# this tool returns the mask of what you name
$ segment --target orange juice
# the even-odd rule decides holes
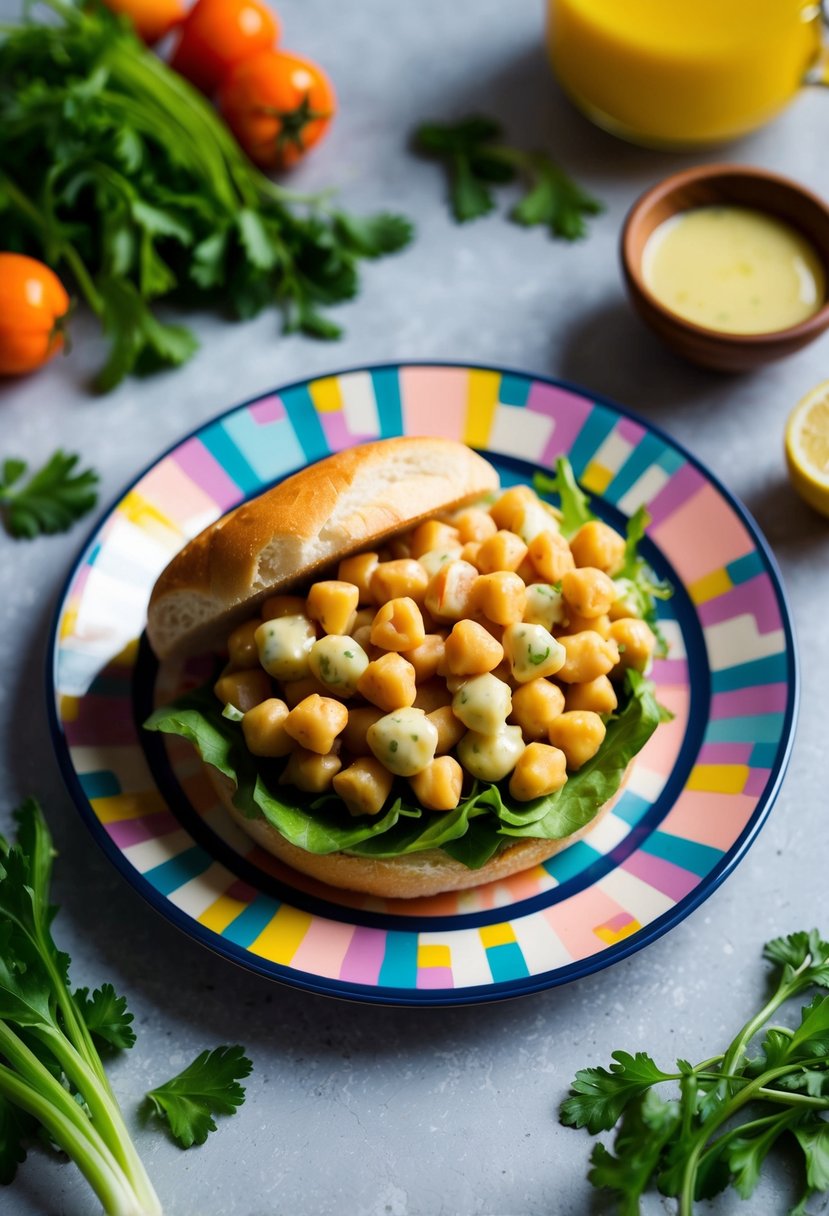
[[[554,69],[567,94],[600,125],[633,141],[661,146],[690,146],[730,139],[763,124],[789,102],[820,57],[820,5],[810,0],[631,0],[549,0],[548,43]]]

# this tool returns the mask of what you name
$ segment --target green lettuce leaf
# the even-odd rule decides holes
[[[642,748],[661,719],[652,684],[636,672],[629,672],[622,694],[620,711],[608,722],[606,738],[597,754],[554,795],[520,804],[509,797],[507,781],[496,785],[479,781],[455,810],[444,813],[429,813],[411,802],[409,787],[401,781],[388,808],[379,817],[350,816],[336,795],[310,796],[278,782],[279,762],[256,759],[246,750],[239,723],[225,717],[209,686],[181,696],[175,703],[155,711],[145,723],[146,729],[179,735],[191,742],[205,762],[213,765],[237,784],[233,803],[248,816],[262,815],[292,844],[319,855],[342,851],[358,856],[388,858],[438,848],[474,870],[517,837],[559,839],[586,825],[618,788],[629,760]]]

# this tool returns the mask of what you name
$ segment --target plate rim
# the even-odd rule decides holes
[[[775,554],[751,512],[710,468],[658,424],[609,397],[563,378],[497,363],[459,360],[401,359],[362,363],[306,375],[261,391],[201,421],[158,454],[100,510],[72,560],[58,593],[47,637],[43,675],[49,733],[61,775],[73,803],[95,842],[135,892],[169,923],[216,954],[267,979],[317,994],[364,1003],[421,1008],[472,1005],[494,1002],[555,988],[606,969],[638,952],[677,926],[709,898],[738,866],[761,831],[780,792],[793,749],[799,711],[801,678],[792,611]],[[407,989],[363,984],[324,977],[264,959],[211,931],[173,904],[127,862],[94,813],[75,770],[57,710],[55,663],[59,627],[67,594],[101,527],[120,503],[142,479],[182,445],[206,428],[266,397],[279,394],[323,378],[338,378],[360,372],[395,371],[411,367],[445,368],[494,372],[565,390],[610,409],[642,427],[675,450],[713,486],[744,525],[765,562],[780,608],[785,644],[787,701],[778,752],[766,787],[740,836],[693,890],[637,932],[587,957],[539,974],[458,989]],[[411,931],[417,932],[415,917]]]

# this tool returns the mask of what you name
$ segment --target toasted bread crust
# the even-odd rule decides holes
[[[206,649],[252,612],[268,596],[299,583],[344,556],[381,541],[431,515],[468,502],[498,487],[498,476],[490,464],[466,446],[450,440],[414,436],[385,440],[344,450],[303,469],[211,525],[185,546],[160,575],[151,594],[146,632],[158,658]]]

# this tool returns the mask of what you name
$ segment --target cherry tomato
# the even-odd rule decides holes
[[[321,68],[310,60],[286,52],[266,51],[248,58],[231,69],[220,88],[219,103],[222,114],[242,147],[254,163],[267,170],[290,168],[325,134],[336,111],[336,99],[332,84]]]
[[[132,23],[138,36],[148,45],[153,45],[162,39],[184,20],[186,13],[182,0],[104,0],[106,6],[114,13],[128,17]]]
[[[69,311],[70,300],[61,282],[49,268],[35,259],[15,253],[0,253],[0,375],[15,375],[30,372],[44,364],[62,348],[64,341],[61,323]]]
[[[171,66],[204,92],[210,94],[214,92],[227,72],[237,63],[259,52],[272,48],[278,40],[281,26],[274,13],[259,0],[198,0],[183,22],[180,40],[172,57]]]

